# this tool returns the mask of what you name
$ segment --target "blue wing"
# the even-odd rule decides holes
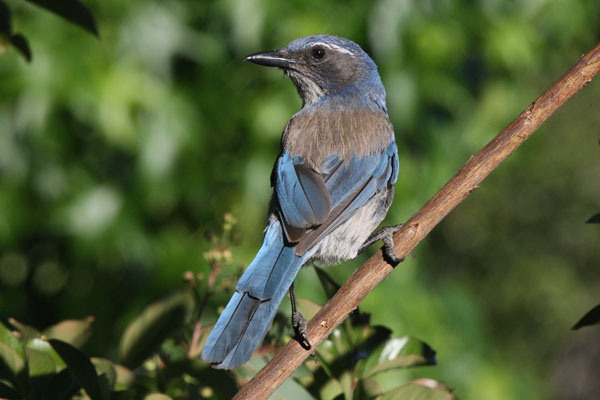
[[[283,153],[276,165],[275,188],[278,203],[277,207],[288,241],[297,243],[295,253],[300,256],[317,241],[347,220],[362,206],[377,193],[396,182],[398,171],[398,157],[395,143],[393,140],[386,150],[380,154],[363,157],[355,157],[348,161],[344,161],[334,154],[324,159],[318,171],[312,170],[301,156],[290,157],[288,152]]]

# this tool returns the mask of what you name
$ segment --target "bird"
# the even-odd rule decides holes
[[[302,108],[290,118],[283,131],[279,152],[270,178],[273,189],[263,241],[258,253],[236,284],[235,291],[207,339],[200,357],[218,369],[232,369],[247,362],[266,334],[279,306],[289,289],[292,302],[292,324],[299,343],[308,351],[311,347],[306,332],[306,321],[296,309],[293,281],[303,265],[329,265],[353,258],[377,241],[382,239],[384,258],[393,265],[403,261],[394,253],[392,236],[402,225],[387,226],[372,234],[385,217],[392,202],[399,168],[398,153],[393,127],[389,119],[385,100],[386,94],[375,63],[361,47],[349,39],[331,35],[319,34],[296,39],[280,50],[263,51],[249,55],[243,60],[259,65],[279,68],[293,83],[302,101]]]

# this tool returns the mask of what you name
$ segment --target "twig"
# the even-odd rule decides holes
[[[569,70],[478,153],[470,158],[452,179],[394,235],[395,253],[400,257],[404,257],[454,208],[462,201],[505,159],[535,132],[537,128],[571,97],[590,82],[600,69],[600,44],[583,56]],[[374,287],[386,277],[393,269],[383,258],[380,250],[350,277],[335,295],[309,322],[307,331],[310,342],[315,346],[321,343],[359,304]],[[267,399],[310,354],[295,341],[290,341],[259,373],[238,392],[234,399]]]

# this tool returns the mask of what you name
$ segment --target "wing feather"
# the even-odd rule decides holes
[[[277,170],[275,184],[277,198],[276,209],[282,223],[287,240],[292,243],[297,243],[294,251],[296,255],[302,255],[318,241],[346,221],[362,206],[377,193],[396,182],[398,166],[396,144],[392,141],[386,150],[379,154],[362,157],[355,157],[348,161],[341,160],[335,155],[324,158],[319,172],[310,168],[302,157],[292,157],[286,152],[282,155],[276,165]]]

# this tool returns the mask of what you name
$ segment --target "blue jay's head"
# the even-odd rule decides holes
[[[243,60],[261,65],[279,67],[290,77],[297,89],[305,105],[310,104],[327,95],[354,96],[374,95],[385,97],[385,93],[374,62],[356,43],[344,38],[328,35],[314,35],[296,39],[283,49],[256,53],[248,56]]]

